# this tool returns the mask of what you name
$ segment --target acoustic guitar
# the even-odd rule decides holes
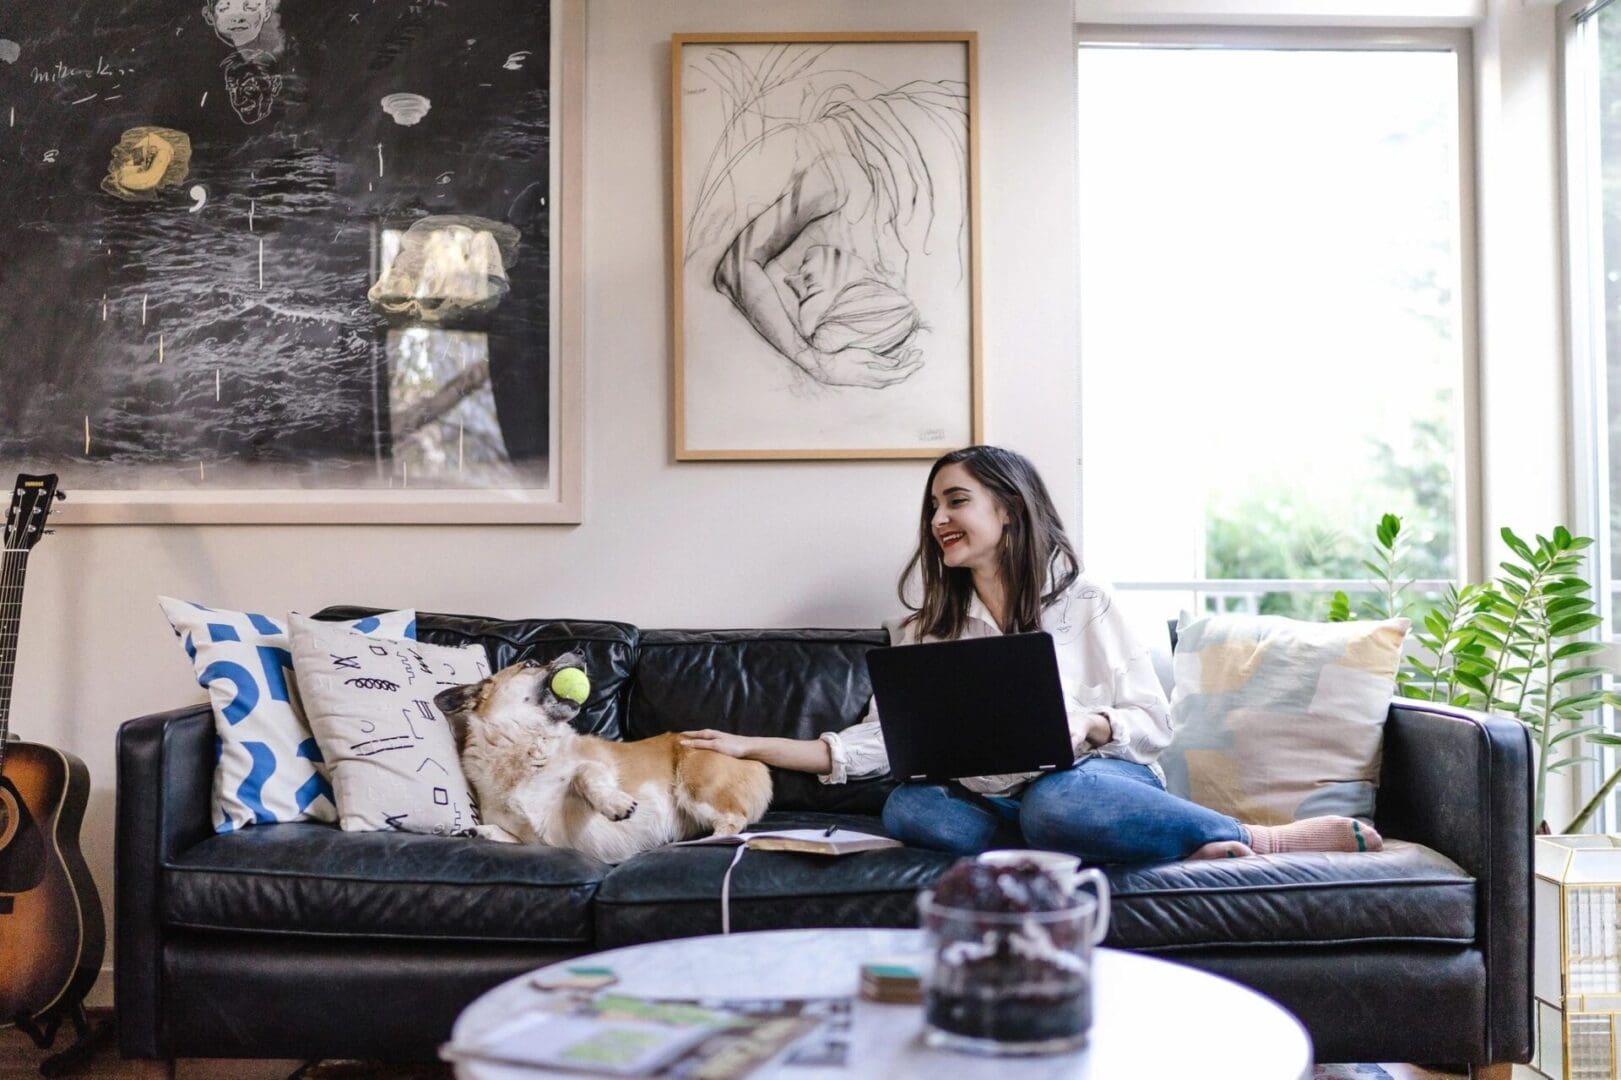
[[[9,739],[9,714],[24,582],[29,552],[46,533],[44,522],[60,494],[56,475],[19,476],[12,491],[0,557],[0,1025],[17,1024],[41,1045],[48,1045],[64,1017],[83,1025],[82,1001],[99,972],[106,942],[101,902],[77,843],[89,789],[89,773],[80,759],[52,747]]]

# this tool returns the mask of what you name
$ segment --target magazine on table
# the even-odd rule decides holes
[[[718,1007],[746,1018],[750,1022],[716,1031],[693,1046],[659,1072],[658,1076],[686,1080],[740,1080],[774,1059],[780,1067],[842,1068],[849,1063],[852,1007],[850,998],[780,999],[692,1000],[687,1004]]]
[[[650,999],[615,993],[557,995],[467,1044],[448,1043],[440,1049],[441,1058],[617,1076],[656,1076],[682,1080],[740,1080],[777,1057],[783,1066],[841,1067],[848,1062],[851,1024],[851,999]]]

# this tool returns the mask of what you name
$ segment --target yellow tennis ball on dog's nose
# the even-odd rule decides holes
[[[570,700],[578,704],[583,704],[590,693],[590,682],[584,671],[576,667],[569,667],[556,672],[551,681],[550,686],[554,694],[560,698]]]

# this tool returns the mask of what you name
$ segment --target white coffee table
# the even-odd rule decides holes
[[[1068,1055],[1038,1058],[988,1058],[933,1050],[922,1044],[922,1007],[914,1005],[880,1005],[856,998],[849,1065],[842,1070],[799,1066],[763,1070],[755,1075],[801,1080],[856,1077],[1017,1080],[1035,1078],[1106,1080],[1197,1077],[1201,1080],[1310,1080],[1313,1060],[1310,1038],[1293,1015],[1255,991],[1199,970],[1127,952],[1099,948],[1094,965],[1094,1022],[1088,1047]],[[909,930],[820,929],[757,932],[678,939],[611,950],[552,966],[560,968],[587,964],[611,967],[619,978],[613,990],[641,996],[755,998],[855,996],[862,960],[922,950],[922,932]],[[497,986],[471,1003],[456,1020],[452,1039],[466,1044],[533,1005],[544,992],[532,988],[527,974]],[[539,1071],[463,1060],[455,1066],[460,1080],[529,1080]]]

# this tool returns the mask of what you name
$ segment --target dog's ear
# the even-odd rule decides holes
[[[444,714],[452,732],[458,753],[463,752],[466,748],[468,728],[468,714],[476,708],[486,683],[482,682],[451,687],[435,695],[434,704]]]
[[[484,682],[454,686],[439,692],[434,698],[434,705],[448,718],[470,711],[476,706],[484,688]]]

